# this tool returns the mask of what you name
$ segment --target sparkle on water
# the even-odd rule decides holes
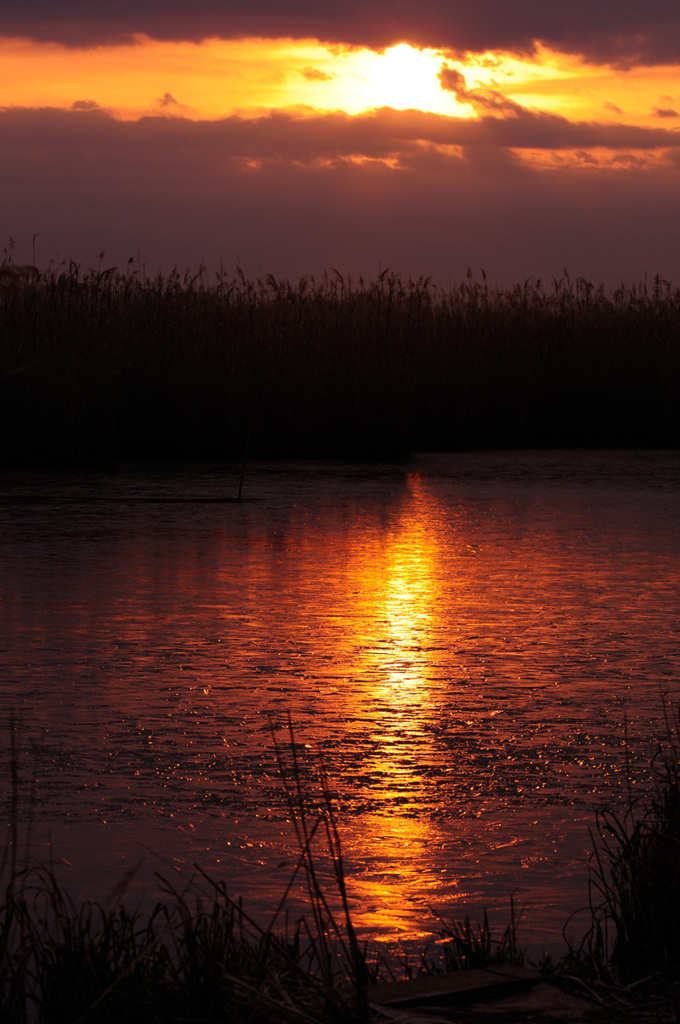
[[[531,948],[557,948],[566,915],[586,902],[588,832],[596,806],[619,797],[623,787],[624,719],[635,742],[634,781],[643,786],[649,750],[660,723],[660,688],[676,696],[680,661],[680,456],[676,453],[497,453],[419,457],[398,466],[262,465],[248,470],[244,504],[193,501],[236,494],[239,478],[218,467],[146,467],[106,476],[5,476],[0,482],[0,633],[0,687],[4,720],[13,706],[23,719],[25,779],[35,756],[34,853],[47,856],[49,841],[64,880],[77,895],[102,897],[145,854],[133,891],[149,889],[159,864],[189,870],[196,860],[266,919],[285,887],[296,854],[269,727],[285,745],[289,713],[299,747],[302,778],[312,800],[325,771],[336,800],[356,925],[366,938],[422,942],[437,929],[437,915],[459,916],[489,907],[494,921],[504,926],[511,892],[525,909],[519,935]]]

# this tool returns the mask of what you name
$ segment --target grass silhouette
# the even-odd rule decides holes
[[[7,1024],[35,1021],[47,1024],[107,1024],[114,1021],[215,1022],[229,1020],[239,1024],[366,1024],[374,1018],[370,985],[394,974],[385,960],[358,943],[351,920],[336,815],[328,787],[322,780],[320,794],[310,794],[303,789],[292,728],[286,748],[275,744],[279,770],[299,851],[297,866],[267,928],[258,925],[224,887],[197,868],[195,877],[180,886],[159,876],[161,899],[149,912],[122,904],[74,903],[59,885],[49,864],[32,866],[19,821],[19,727],[11,720],[9,756],[9,830],[0,865],[0,1019]],[[652,788],[643,798],[630,798],[623,811],[601,810],[593,834],[594,857],[591,872],[591,924],[579,949],[572,948],[562,964],[544,968],[606,1008],[627,1014],[643,1013],[664,1020],[680,1006],[679,878],[680,812],[680,707],[673,710],[664,698],[666,735],[659,744]],[[499,939],[493,938],[486,913],[482,922],[442,921],[440,964],[423,954],[416,964],[402,960],[403,975],[409,979],[424,973],[523,963],[512,899],[510,923]],[[282,923],[288,895],[299,874],[306,888],[308,912],[291,927]],[[320,858],[331,864],[332,897],[323,876]]]
[[[246,448],[250,457],[392,458],[414,451],[531,447],[680,447],[680,347],[677,342],[680,290],[661,279],[611,291],[565,275],[547,287],[532,281],[501,291],[470,277],[447,291],[422,278],[404,281],[387,269],[373,282],[342,277],[337,271],[296,281],[205,273],[150,277],[114,268],[82,271],[75,263],[45,271],[14,267],[9,252],[0,272],[0,464],[98,464],[124,459],[219,459],[242,461]]]

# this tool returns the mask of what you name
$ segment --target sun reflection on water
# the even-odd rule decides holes
[[[519,887],[532,906],[531,923],[557,921],[584,898],[584,863],[593,808],[621,791],[624,716],[638,737],[652,737],[657,726],[659,682],[677,678],[678,495],[661,490],[667,467],[652,486],[602,487],[602,457],[582,483],[581,453],[576,462],[550,456],[548,484],[525,477],[489,479],[493,465],[474,455],[475,478],[465,480],[466,458],[425,462],[421,471],[348,472],[316,467],[260,472],[250,485],[263,499],[248,506],[132,504],[130,509],[69,501],[64,515],[54,516],[52,504],[4,515],[1,686],[44,734],[38,788],[42,828],[79,853],[83,893],[98,882],[84,858],[84,835],[102,864],[112,857],[138,859],[138,843],[212,869],[266,912],[280,897],[297,854],[273,754],[269,721],[284,730],[290,712],[310,793],[324,771],[334,792],[355,920],[365,938],[416,938],[437,925],[428,911],[474,916],[486,905],[496,921],[506,915],[508,894]],[[181,483],[169,476],[169,493],[196,493],[195,477]],[[635,769],[644,780],[645,747]],[[222,475],[205,484],[222,489]]]
[[[349,816],[341,822],[343,842],[353,869],[352,879],[357,927],[390,939],[426,935],[414,922],[428,920],[428,884],[432,885],[432,898],[441,896],[442,867],[437,867],[437,850],[446,845],[435,821],[421,808],[429,785],[427,768],[441,758],[430,723],[436,721],[443,699],[432,660],[433,638],[438,634],[438,606],[442,570],[441,538],[436,526],[438,511],[417,475],[409,476],[408,496],[390,529],[359,545],[345,579],[363,613],[345,621],[351,634],[343,639],[354,654],[352,685],[346,690],[348,718],[366,718],[370,735],[360,774],[354,781],[355,797],[367,807],[361,814]],[[446,889],[456,889],[458,880],[448,876]]]

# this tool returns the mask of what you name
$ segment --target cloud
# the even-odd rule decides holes
[[[191,107],[178,101],[171,93],[166,91],[161,98],[156,98],[155,102],[156,106],[161,108],[166,114],[175,116],[180,115],[188,116],[194,113]]]
[[[304,78],[310,81],[331,81],[335,76],[312,67],[307,67],[302,70],[301,73]]]
[[[680,113],[672,108],[664,107],[662,108],[656,108],[653,112],[654,116],[660,118],[676,118],[680,117]]]
[[[497,91],[489,88],[468,89],[464,75],[456,69],[447,66],[443,66],[438,76],[441,85],[444,90],[453,92],[460,103],[469,103],[477,113],[483,114],[488,112],[504,114],[514,116],[520,116],[526,113],[520,105]]]
[[[0,115],[0,123],[6,151],[19,150],[29,140],[34,148],[48,150],[56,133],[67,153],[79,150],[110,149],[129,156],[152,151],[170,166],[181,164],[180,155],[188,150],[210,154],[209,165],[234,161],[261,165],[274,162],[315,165],[343,160],[382,160],[398,167],[429,146],[446,151],[463,149],[470,160],[476,151],[487,154],[486,161],[506,160],[509,150],[611,149],[624,151],[680,148],[680,131],[663,127],[646,128],[609,123],[571,122],[557,115],[530,111],[513,103],[510,118],[494,114],[464,120],[415,110],[399,111],[388,108],[352,116],[339,112],[300,116],[277,110],[255,119],[235,115],[218,121],[198,121],[180,117],[149,116],[136,121],[118,121],[101,108],[84,105],[75,112],[10,108]],[[53,165],[54,155],[50,152],[47,166]]]
[[[565,0],[560,5],[540,0],[476,0],[421,0],[417,5],[410,0],[325,0],[324,5],[308,0],[253,0],[246,5],[239,0],[165,0],[161,14],[156,0],[62,0],[56,9],[53,0],[24,0],[0,13],[0,33],[61,41],[73,45],[91,45],[128,39],[134,33],[144,32],[156,38],[196,40],[213,36],[232,38],[247,36],[314,38],[324,41],[382,48],[401,41],[459,52],[507,49],[531,53],[535,40],[567,52],[581,53],[590,60],[625,64],[646,63],[677,64],[680,51],[680,9],[676,0]]]
[[[178,107],[180,106],[179,102],[168,92],[165,92],[162,98],[155,99],[157,104],[162,107],[169,107],[173,106]]]
[[[88,112],[102,109],[96,101],[90,100],[78,100],[73,103],[70,109],[74,111],[88,111]]]
[[[563,266],[597,281],[636,280],[647,271],[680,280],[678,185],[680,170],[679,134],[663,128],[636,132],[615,126],[613,158],[622,166],[605,166],[586,143],[572,163],[541,173],[519,161],[503,140],[575,145],[577,138],[601,138],[590,126],[571,126],[539,119],[487,117],[486,122],[460,121],[414,112],[381,111],[353,119],[339,114],[300,119],[277,113],[254,121],[236,117],[213,123],[160,116],[122,123],[100,110],[61,111],[12,109],[0,113],[0,187],[5,201],[2,231],[17,239],[28,255],[33,234],[38,232],[38,262],[69,256],[87,265],[97,264],[97,254],[105,249],[107,262],[121,264],[138,251],[150,274],[158,268],[235,265],[238,258],[248,274],[303,275],[332,267],[369,276],[388,265],[407,275],[432,274],[442,283],[462,277],[468,264],[485,268],[491,280],[509,284],[525,277],[559,275]],[[671,143],[677,144],[666,163],[650,166],[633,146]]]

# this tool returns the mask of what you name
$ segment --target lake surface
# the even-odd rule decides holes
[[[130,868],[145,858],[129,888],[135,898],[154,889],[154,875],[200,864],[265,920],[284,891],[297,852],[271,735],[289,760],[289,714],[304,788],[313,804],[323,772],[334,795],[356,924],[365,938],[422,944],[437,931],[437,918],[479,914],[485,905],[500,931],[507,921],[510,893],[524,909],[519,940],[531,950],[559,951],[566,915],[587,903],[587,862],[595,808],[622,799],[627,727],[634,784],[643,787],[662,718],[660,689],[677,699],[680,689],[680,452],[503,452],[420,456],[400,465],[257,464],[247,469],[243,504],[220,501],[238,493],[238,473],[215,466],[124,468],[112,475],[0,475],[0,720],[5,814],[9,797],[9,712],[21,716],[22,815],[32,819],[34,857],[51,857],[74,895],[103,899]]]

